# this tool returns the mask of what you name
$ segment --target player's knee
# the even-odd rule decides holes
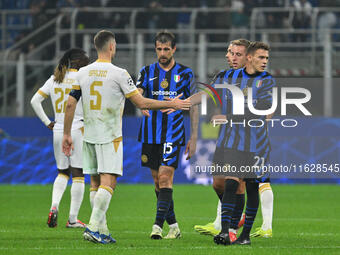
[[[91,181],[90,185],[92,189],[98,189],[100,185],[100,179],[99,175],[91,175],[90,179]]]
[[[159,184],[158,182],[159,188],[168,188],[172,187],[172,180],[171,176],[170,176],[166,174],[160,174],[158,178],[159,180]]]
[[[113,174],[100,174],[100,185],[102,186],[106,186],[112,188],[114,190],[116,186],[117,180],[117,175]]]
[[[158,175],[159,187],[162,188],[172,188],[173,176],[174,172],[174,168],[166,166],[161,166],[159,170]]]

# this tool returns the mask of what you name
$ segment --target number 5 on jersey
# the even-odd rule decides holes
[[[103,82],[101,81],[94,81],[90,86],[90,94],[91,96],[95,96],[97,98],[94,100],[90,100],[90,109],[93,110],[99,110],[101,109],[102,97],[99,91],[94,88],[97,86],[103,86]]]

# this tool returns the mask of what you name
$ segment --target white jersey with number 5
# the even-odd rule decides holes
[[[97,61],[87,66],[80,69],[77,75],[77,79],[81,93],[84,115],[84,127],[85,125],[84,141],[94,144],[102,144],[109,143],[122,136],[122,116],[124,108],[125,99],[138,93],[139,93],[130,76],[126,70],[118,67],[105,60],[97,60]]]
[[[60,84],[54,81],[54,75],[52,75],[38,91],[37,93],[46,98],[50,96],[54,111],[55,117],[55,124],[53,130],[56,131],[63,131],[65,110],[68,97],[71,90],[75,88],[77,71],[76,69],[68,69],[65,75],[63,82]],[[74,119],[72,125],[72,130],[79,129],[84,125],[82,119],[83,121],[83,114],[81,102],[79,101],[76,108]]]

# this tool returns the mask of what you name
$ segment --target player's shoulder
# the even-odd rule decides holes
[[[128,71],[125,69],[120,67],[113,64],[112,63],[109,67],[110,70],[116,72],[121,73],[125,73]]]
[[[131,77],[127,70],[113,64],[111,65],[108,71],[109,77],[110,77],[115,80],[118,78],[118,80],[127,78],[130,83]]]
[[[141,70],[147,71],[151,69],[156,67],[157,66],[157,62],[155,62],[149,65],[146,65],[141,68]]]
[[[76,76],[80,74],[81,73],[83,73],[90,69],[92,64],[94,63],[90,64],[86,66],[81,67],[78,71],[78,72],[75,73]]]
[[[271,75],[272,74],[266,71],[264,71],[262,75],[261,80],[266,81],[267,86],[268,85],[270,84],[274,84],[276,83],[275,78]]]
[[[54,79],[55,81],[55,77],[53,74],[48,78],[50,79],[47,79],[44,85],[45,86],[51,86],[55,83]]]
[[[276,80],[274,78],[269,72],[265,71],[261,74],[261,79],[260,77],[261,83],[259,84],[263,85],[260,87],[265,88],[271,87],[276,85]]]
[[[54,74],[52,74],[47,81],[48,82],[54,82],[55,77]]]
[[[176,63],[176,64],[178,68],[178,72],[193,74],[193,70],[189,67],[177,62]]]
[[[233,69],[223,69],[225,70],[221,70],[215,75],[214,79],[216,79],[223,78],[227,76],[232,72],[235,70]]]
[[[270,72],[266,71],[264,71],[262,77],[268,79],[273,79],[274,78]]]

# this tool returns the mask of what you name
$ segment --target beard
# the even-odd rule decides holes
[[[165,67],[169,66],[170,62],[171,64],[172,57],[171,57],[168,59],[164,57],[160,58],[159,57],[158,61],[161,65]],[[161,60],[167,60],[165,62],[161,62]]]

